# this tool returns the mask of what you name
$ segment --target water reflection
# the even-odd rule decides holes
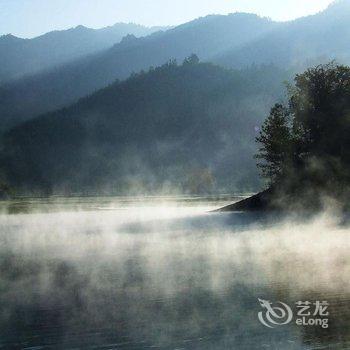
[[[349,228],[337,225],[337,221],[326,215],[311,222],[298,222],[294,219],[281,222],[256,215],[208,213],[220,203],[211,201],[199,202],[185,202],[140,207],[137,203],[98,203],[100,209],[72,210],[72,203],[60,210],[35,210],[32,214],[2,215],[0,223],[0,342],[3,349],[146,349],[150,348],[173,349],[345,349],[350,347]],[[329,328],[289,325],[268,329],[259,323],[257,315],[261,309],[258,298],[274,301],[280,300],[291,305],[300,300],[327,300],[330,304]]]

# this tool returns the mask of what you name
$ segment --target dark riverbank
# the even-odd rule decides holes
[[[264,191],[245,199],[224,207],[215,211],[220,212],[224,212],[245,211],[265,211],[276,210],[281,209],[275,204],[274,197],[274,191],[270,189]]]
[[[349,220],[350,207],[346,200],[347,196],[332,196],[314,191],[307,192],[298,190],[293,193],[287,193],[274,187],[258,193],[250,197],[215,210],[215,212],[253,212],[288,215],[291,214],[296,214],[300,217],[309,217],[313,215],[316,215],[324,211],[331,211],[340,215],[348,222]]]

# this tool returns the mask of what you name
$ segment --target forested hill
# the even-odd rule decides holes
[[[134,24],[118,23],[114,25],[99,29],[93,29],[82,26],[78,26],[67,30],[55,31],[30,39],[24,39],[9,35],[0,36],[0,84],[11,80],[20,78],[24,75],[33,74],[53,67],[108,48],[121,41],[124,36],[131,34],[139,37],[148,35],[161,29],[156,27],[150,28]]]
[[[137,193],[158,192],[171,189],[194,193],[240,189],[250,189],[259,186],[253,156],[255,149],[255,139],[260,125],[273,101],[279,96],[282,81],[288,77],[286,73],[269,66],[242,71],[229,71],[214,65],[198,63],[196,57],[192,56],[181,65],[171,62],[148,72],[135,75],[123,82],[117,82],[67,108],[35,118],[15,128],[6,134],[2,157],[3,170],[9,183],[20,192],[24,190],[54,193]]]
[[[138,72],[143,69],[148,70],[150,66],[157,66],[175,58],[181,60],[193,53],[197,54],[201,59],[205,60],[230,48],[238,46],[260,36],[267,31],[272,29],[276,24],[269,20],[246,14],[235,14],[227,16],[208,16],[182,25],[162,33],[156,33],[144,38],[127,37],[119,44],[110,49],[95,55],[89,56],[45,73],[40,74],[0,87],[0,116],[1,120],[0,131],[39,114],[62,107],[113,82],[117,79],[126,79],[133,72]]]

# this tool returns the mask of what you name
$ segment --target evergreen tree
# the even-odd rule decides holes
[[[272,182],[276,181],[284,172],[284,170],[289,163],[291,152],[291,131],[289,125],[289,110],[280,104],[276,104],[271,110],[270,114],[264,123],[261,129],[260,134],[256,139],[262,145],[257,156],[260,161],[258,164],[263,176],[267,178]]]

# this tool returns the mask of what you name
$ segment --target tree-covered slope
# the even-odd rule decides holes
[[[213,65],[197,63],[193,57],[180,66],[172,62],[158,68],[134,76],[123,82],[117,82],[81,100],[70,107],[35,118],[13,129],[6,134],[2,158],[3,170],[12,186],[20,190],[36,190],[57,193],[91,192],[124,193],[145,191],[158,192],[169,188],[197,193],[215,190],[251,189],[258,184],[253,155],[255,151],[254,138],[270,104],[276,99],[287,74],[270,66],[242,71],[229,71]]]

